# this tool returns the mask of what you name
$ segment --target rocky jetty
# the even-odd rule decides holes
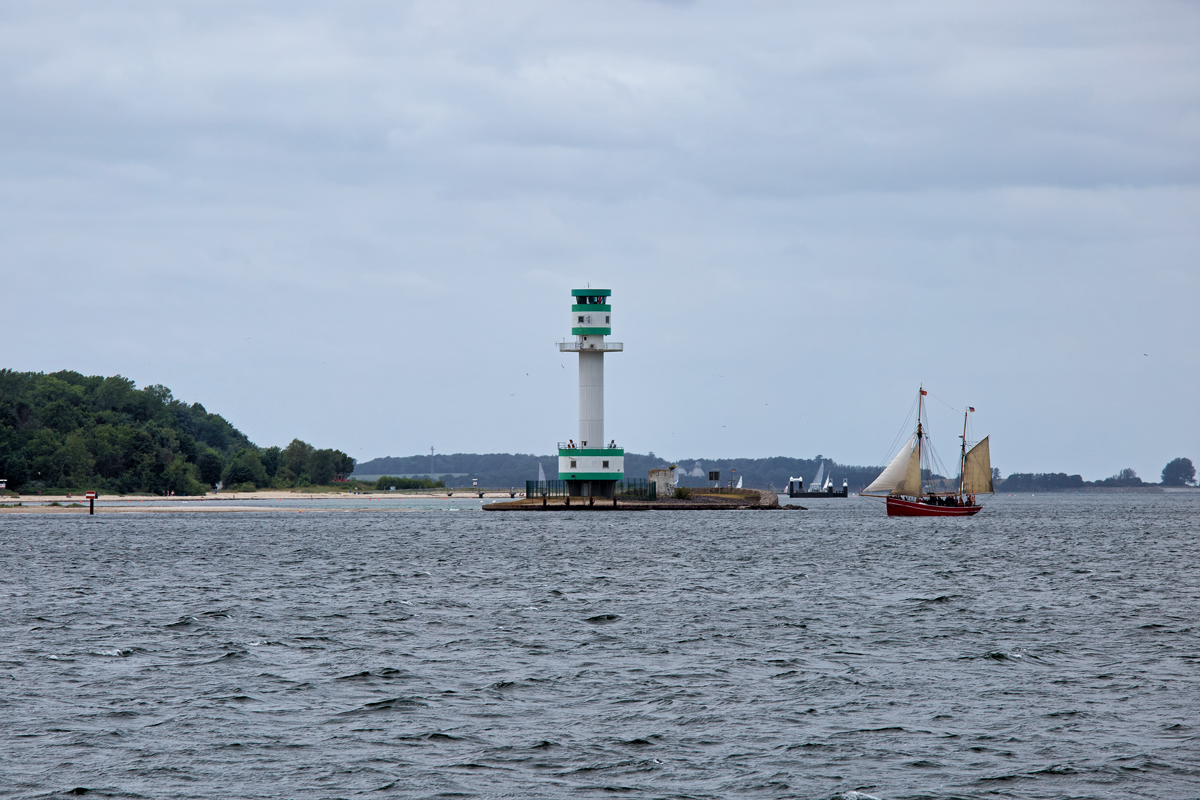
[[[489,511],[588,511],[683,510],[694,511],[717,510],[779,510],[800,507],[780,505],[777,493],[765,490],[745,489],[713,489],[709,490],[693,490],[688,497],[672,497],[650,500],[644,498],[554,497],[535,497],[484,505],[481,509]]]

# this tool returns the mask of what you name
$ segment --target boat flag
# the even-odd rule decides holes
[[[969,411],[972,412],[976,411],[975,410],[975,408],[973,407],[969,407]]]
[[[923,396],[925,396],[929,393],[925,390],[921,389],[919,393]]]

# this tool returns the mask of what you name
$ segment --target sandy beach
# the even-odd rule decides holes
[[[481,500],[511,499],[508,492],[485,492],[481,499],[478,492],[452,490],[453,496],[444,491],[412,493],[388,492],[361,493],[341,492],[312,492],[268,490],[252,492],[232,492],[210,493],[204,496],[100,495],[96,502],[96,514],[129,513],[215,513],[237,512],[279,513],[371,511],[373,503],[379,503],[378,511],[405,511],[396,501],[443,501],[449,503],[477,504]],[[65,495],[25,495],[0,497],[0,514],[88,514],[89,502],[82,494]],[[353,507],[345,507],[348,501],[357,501]],[[303,504],[303,508],[295,508],[297,501]]]

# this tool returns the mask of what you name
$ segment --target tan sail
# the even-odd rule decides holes
[[[903,495],[918,496],[921,490],[920,475],[920,450],[915,433],[901,449],[894,459],[874,481],[862,491],[862,494],[886,493],[892,496],[899,496]]]
[[[984,494],[993,493],[992,473],[988,437],[986,437],[965,454],[962,481],[962,491],[966,494]]]
[[[918,434],[917,443],[910,457],[907,467],[904,484],[891,493],[894,496],[906,495],[912,497],[919,497],[922,492],[920,438]]]

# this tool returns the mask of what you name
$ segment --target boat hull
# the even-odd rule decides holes
[[[788,492],[788,498],[848,498],[848,488],[845,487],[837,491],[830,491],[808,492],[804,491]]]
[[[888,497],[886,500],[887,516],[947,517],[970,516],[979,512],[982,507],[978,505],[968,506],[945,506],[931,505],[921,502],[906,500],[899,498]]]

